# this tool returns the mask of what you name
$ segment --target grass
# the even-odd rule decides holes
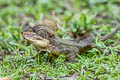
[[[51,0],[43,0],[45,1],[39,0],[6,0],[2,0],[0,3],[0,56],[0,76],[3,77],[11,77],[15,80],[27,79],[28,80],[40,80],[39,75],[44,75],[45,77],[49,77],[53,78],[58,77],[69,75],[71,75],[76,72],[78,73],[78,80],[116,80],[120,79],[120,58],[119,54],[114,50],[119,50],[120,48],[119,44],[120,36],[120,31],[116,34],[114,35],[112,39],[107,40],[103,42],[99,40],[99,36],[110,33],[110,32],[115,26],[109,25],[114,22],[118,19],[120,19],[120,11],[119,9],[120,5],[120,1],[118,0],[111,0],[107,1],[103,0],[63,0],[59,1]],[[32,45],[27,46],[27,41],[22,38],[21,32],[23,28],[21,25],[25,20],[22,16],[26,16],[28,21],[33,24],[34,23],[39,20],[45,15],[46,16],[52,16],[50,15],[54,13],[55,13],[57,17],[54,17],[55,21],[62,26],[62,30],[59,30],[58,33],[59,36],[66,39],[71,39],[69,33],[73,32],[77,35],[83,35],[90,31],[92,35],[93,34],[97,33],[95,44],[96,44],[100,47],[105,49],[106,52],[102,53],[99,53],[97,49],[93,49],[84,54],[80,54],[76,59],[80,62],[71,63],[67,62],[66,63],[64,62],[65,58],[65,55],[61,55],[56,59],[54,61],[50,62],[47,61],[47,57],[48,53],[46,53],[42,56],[38,55],[37,49],[31,44]],[[108,54],[107,51],[111,51]]]

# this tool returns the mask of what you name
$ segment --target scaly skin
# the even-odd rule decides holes
[[[44,19],[40,22],[39,22],[32,27],[30,27],[22,32],[23,37],[29,41],[34,45],[40,49],[44,51],[46,51],[50,52],[49,57],[58,56],[59,56],[60,53],[63,53],[67,55],[68,53],[68,60],[71,62],[75,61],[75,56],[76,58],[77,54],[82,52],[82,53],[87,51],[95,47],[95,48],[99,48],[93,43],[95,39],[92,37],[90,37],[78,43],[73,41],[67,40],[62,39],[60,38],[56,35],[57,27],[56,23],[51,20],[47,19]],[[102,42],[103,41],[112,37],[119,29],[118,25],[115,30],[111,33],[102,37],[101,38]]]

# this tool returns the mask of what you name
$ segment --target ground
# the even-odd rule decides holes
[[[107,40],[103,42],[98,38],[101,37],[99,36],[110,33],[114,28],[116,26],[111,24],[116,22],[116,20],[120,20],[120,1],[118,0],[80,0],[42,0],[1,0],[0,3],[0,76],[5,77],[10,77],[14,79],[15,80],[19,80],[23,79],[34,80],[40,79],[41,75],[46,77],[47,78],[54,78],[58,77],[71,75],[76,72],[78,73],[78,80],[116,80],[120,79],[120,53],[115,51],[120,49],[119,43],[120,37],[120,31],[116,34],[114,35],[112,39]],[[65,55],[61,55],[56,59],[55,59],[51,62],[47,62],[47,57],[48,53],[44,53],[43,57],[38,54],[40,54],[37,50],[32,44],[28,45],[26,40],[22,37],[21,33],[24,26],[21,25],[28,23],[33,24],[41,19],[44,16],[52,17],[57,23],[61,25],[62,31],[60,28],[57,34],[62,38],[69,39],[78,38],[82,36],[84,37],[86,33],[87,34],[97,34],[96,39],[94,43],[106,51],[103,53],[101,53],[96,49],[89,50],[89,51],[83,54],[79,54],[77,59],[79,62],[70,63],[65,61]]]

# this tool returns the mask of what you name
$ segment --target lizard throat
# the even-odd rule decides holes
[[[32,32],[23,32],[22,34],[24,38],[34,45],[35,46],[39,48],[45,48],[49,47],[49,40],[43,38],[37,35],[36,33]]]

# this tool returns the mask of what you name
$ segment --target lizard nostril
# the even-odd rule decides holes
[[[33,32],[35,32],[35,29],[32,29]]]

